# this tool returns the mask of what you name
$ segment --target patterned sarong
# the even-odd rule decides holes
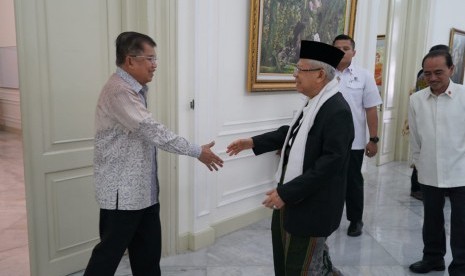
[[[272,234],[273,252],[275,276],[342,276],[342,273],[332,266],[331,261],[326,243],[326,237],[304,237],[292,235],[286,232],[283,227],[283,219],[284,207],[282,210],[274,210],[272,220]]]

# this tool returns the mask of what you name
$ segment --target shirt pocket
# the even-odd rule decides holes
[[[364,86],[364,83],[360,81],[358,81],[352,80],[347,83],[347,85],[350,89],[357,90],[363,90]]]

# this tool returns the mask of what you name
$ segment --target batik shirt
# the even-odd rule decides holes
[[[97,200],[101,209],[138,210],[151,206],[158,203],[158,197],[159,187],[157,178],[156,153],[157,148],[170,152],[199,158],[201,151],[201,147],[192,143],[170,131],[163,125],[155,121],[145,105],[145,94],[148,88],[140,84],[130,75],[118,67],[116,73],[112,75],[103,88],[96,107],[95,128],[96,126],[94,157],[94,175]]]

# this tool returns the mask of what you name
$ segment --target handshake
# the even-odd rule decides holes
[[[211,147],[216,143],[213,141],[208,144],[203,145],[201,154],[198,159],[207,166],[210,171],[214,170],[218,171],[219,167],[223,167],[223,160],[211,151]],[[229,146],[228,144],[226,152],[229,156],[236,155],[243,150],[247,149],[251,149],[254,147],[253,138],[246,138],[244,139],[240,139],[233,141]],[[281,209],[285,204],[281,199],[275,188],[266,193],[266,199],[261,203],[266,207],[273,209]]]
[[[216,155],[216,154],[212,152],[211,148],[215,145],[215,141],[209,143],[201,146],[202,149],[201,154],[198,159],[207,166],[210,171],[214,170],[218,171],[219,167],[223,167],[223,160]],[[251,137],[246,139],[239,139],[231,143],[227,148],[226,152],[229,156],[236,155],[243,150],[253,148],[253,141]]]

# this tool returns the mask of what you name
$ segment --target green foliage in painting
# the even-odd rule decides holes
[[[346,0],[263,0],[263,21],[261,34],[260,53],[260,73],[278,73],[291,74],[294,66],[297,63],[300,50],[300,40],[308,40],[319,41],[331,44],[334,37],[339,34],[344,33],[346,6]]]

